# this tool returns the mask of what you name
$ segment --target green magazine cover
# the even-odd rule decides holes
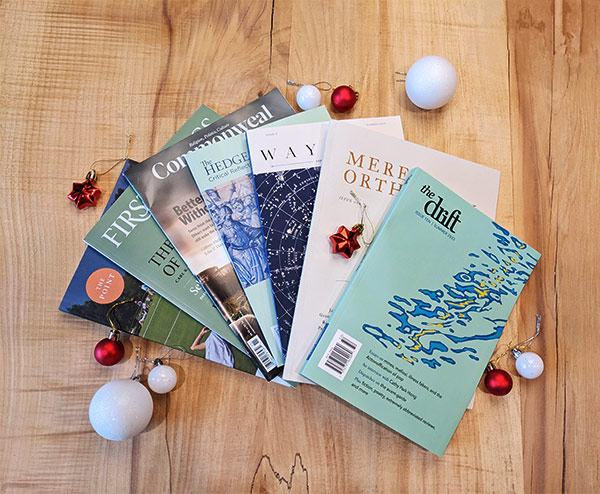
[[[202,105],[177,131],[161,149],[161,151],[184,139],[196,133],[209,126],[221,118],[221,115],[205,105]]]
[[[199,132],[221,118],[221,115],[205,105],[202,105],[177,131],[161,149],[161,151],[184,139]]]
[[[59,307],[61,311],[108,326],[107,311],[116,304],[113,315],[120,330],[188,353],[209,360],[252,374],[257,374],[257,368],[251,359],[213,333],[200,323],[163,298],[150,287],[92,248],[88,246],[70,282]],[[218,114],[203,104],[166,145],[176,142],[188,136],[191,130],[204,127],[221,118]],[[123,194],[131,194],[132,190],[123,174],[121,174],[107,203],[105,213],[109,210],[115,200]],[[128,160],[123,168],[125,169],[131,164]]]
[[[244,353],[247,353],[245,347],[230,328],[205,292],[196,278],[190,271],[130,186],[119,197],[84,238],[85,242],[150,287],[160,295],[209,328]]]
[[[415,168],[409,174],[406,182],[387,214],[375,238],[343,293],[318,341],[300,373],[437,455],[443,454],[471,398],[496,345],[518,296],[540,257],[539,253],[419,168]]]

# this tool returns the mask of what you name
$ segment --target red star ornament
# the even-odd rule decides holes
[[[75,203],[76,207],[80,210],[90,206],[96,206],[97,200],[101,194],[101,190],[94,186],[95,180],[87,178],[83,183],[73,183],[73,188],[71,192],[67,197]]]
[[[349,230],[343,225],[338,228],[337,232],[329,237],[333,245],[333,253],[339,254],[348,259],[352,256],[353,252],[361,247],[356,238],[362,233],[362,228],[358,225]]]

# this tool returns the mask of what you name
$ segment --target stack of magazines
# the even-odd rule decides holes
[[[64,311],[108,326],[107,311],[121,330],[271,381],[295,387],[299,383],[317,383],[435,453],[442,455],[470,400],[520,292],[540,254],[494,222],[499,184],[499,171],[405,141],[400,116],[333,121],[324,106],[297,114],[276,89],[223,118],[204,105],[191,117],[159,153],[141,162],[127,161],[100,220],[85,237],[86,250],[59,308]]]

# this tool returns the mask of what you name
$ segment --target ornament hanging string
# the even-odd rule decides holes
[[[106,314],[106,318],[111,327],[111,330],[108,337],[101,340],[97,343],[94,349],[94,357],[99,364],[106,366],[111,366],[116,364],[122,360],[125,351],[123,343],[120,340],[120,330],[112,317],[114,309],[120,305],[133,301],[133,299],[129,299],[112,305],[108,310]]]
[[[522,342],[516,345],[513,349],[516,349],[520,351],[523,351],[527,349],[531,346],[534,339],[538,336],[539,336],[541,327],[541,315],[537,313],[536,318],[536,330],[534,335]]]
[[[128,159],[131,146],[134,137],[132,133],[127,136],[127,145],[124,157],[117,160],[111,159],[101,159],[93,162],[83,182],[73,182],[73,186],[71,192],[66,196],[72,200],[77,208],[81,210],[91,206],[95,207],[98,199],[102,192],[95,184],[99,177],[108,173],[118,165],[124,162]],[[105,162],[114,162],[107,170],[100,172],[95,171],[94,164]]]
[[[142,358],[140,356],[140,347],[136,347],[136,358],[131,378],[133,380],[141,380],[142,374],[137,375],[139,363],[150,363],[156,365],[161,365],[163,360],[184,360],[187,356],[183,348],[178,346],[169,348],[164,355],[161,356],[154,359]],[[135,302],[135,298],[131,298],[126,300],[118,302],[112,305],[107,312],[106,317],[112,329],[111,335],[114,333],[118,335],[121,329],[119,329],[113,320],[112,315],[116,307],[129,303]],[[183,352],[185,357],[170,357],[169,355],[174,349]]]
[[[115,308],[121,305],[128,303],[134,302],[135,301],[134,297],[126,300],[118,302],[114,304],[109,308],[107,312],[106,317],[113,331],[118,332],[123,329],[117,327],[111,316]]]
[[[375,229],[371,219],[370,218],[367,211],[367,206],[358,196],[353,190],[350,190],[350,194],[358,203],[360,207],[360,218],[359,223],[353,226],[353,229],[357,227],[360,231],[360,233],[363,237],[363,240],[366,247],[370,246],[372,242],[374,237]],[[367,221],[369,226],[370,232],[368,236],[370,240],[367,240],[366,225],[365,220]]]
[[[537,314],[536,317],[536,331],[533,336],[514,346],[512,346],[512,341],[506,345],[506,350],[498,356],[490,361],[488,365],[490,364],[494,367],[497,367],[499,362],[501,358],[510,353],[515,349],[522,351],[530,347],[534,339],[540,334],[541,324],[541,315]]]
[[[138,375],[138,367],[141,363],[148,364],[152,364],[155,366],[159,365],[163,365],[164,360],[170,361],[175,360],[184,360],[188,357],[185,354],[184,357],[170,357],[169,354],[174,350],[178,350],[183,352],[183,349],[177,348],[170,348],[163,356],[153,359],[149,359],[144,357],[140,357],[141,347],[137,346],[134,351],[136,351],[134,368],[130,379],[135,380],[141,380],[143,372],[143,367]]]
[[[130,378],[132,380],[136,380],[140,381],[142,376],[142,375],[141,371],[138,375],[138,367],[139,363],[143,361],[139,356],[141,347],[137,346],[135,349],[135,359],[134,368],[132,374]]]
[[[354,251],[361,248],[358,237],[362,236],[365,247],[369,247],[374,237],[375,229],[373,224],[367,213],[367,205],[359,198],[355,192],[351,190],[350,194],[357,203],[360,208],[360,218],[359,223],[355,224],[350,230],[345,225],[341,225],[334,234],[328,237],[332,243],[332,253],[341,255],[347,259],[351,257]],[[365,231],[365,221],[370,228],[369,239],[366,238]]]
[[[494,368],[498,367],[498,366],[500,359],[506,355],[511,352],[512,348],[511,349],[512,342],[511,340],[506,346],[506,350],[494,359],[489,361],[488,368],[491,364],[492,368]]]
[[[310,85],[314,86],[321,91],[327,92],[333,88],[332,84],[326,81],[320,81],[312,84]],[[301,87],[307,84],[304,84],[289,80],[287,80],[287,84],[290,85],[300,87]]]
[[[127,141],[125,153],[123,157],[116,160],[114,159],[100,159],[93,162],[90,166],[90,170],[86,176],[86,180],[90,178],[95,181],[99,177],[104,175],[108,173],[120,164],[124,162],[129,158],[129,154],[133,140],[135,136],[132,134],[127,134]],[[105,163],[108,162],[114,162],[108,169],[102,172],[98,172],[94,169],[94,165],[101,163]]]
[[[396,82],[405,82],[406,80],[406,78],[405,78],[407,74],[406,72],[396,71],[395,74],[404,76],[404,78],[400,79],[396,79]]]

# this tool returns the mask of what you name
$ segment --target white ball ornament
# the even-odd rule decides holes
[[[418,107],[427,110],[440,108],[450,101],[457,87],[457,74],[454,68],[450,62],[444,58],[439,56],[427,56],[418,60],[411,66],[406,75],[405,86],[406,92],[410,100]]]
[[[302,85],[298,91],[296,96],[296,100],[299,107],[303,110],[308,110],[313,109],[317,107],[321,104],[321,94],[319,90],[316,86],[312,85]]]
[[[153,402],[150,393],[139,381],[130,379],[123,379],[110,382],[102,386],[94,395],[89,405],[89,419],[92,426],[99,435],[106,439],[116,441],[126,440],[139,434],[146,428],[150,421],[153,411]]]
[[[523,377],[527,379],[534,379],[540,376],[544,369],[544,364],[542,358],[537,354],[533,352],[525,352],[523,353],[516,349],[512,351],[516,359],[515,365],[518,373]]]
[[[168,365],[158,364],[149,372],[147,380],[148,385],[153,392],[160,394],[169,393],[177,385],[177,375],[174,369]]]

